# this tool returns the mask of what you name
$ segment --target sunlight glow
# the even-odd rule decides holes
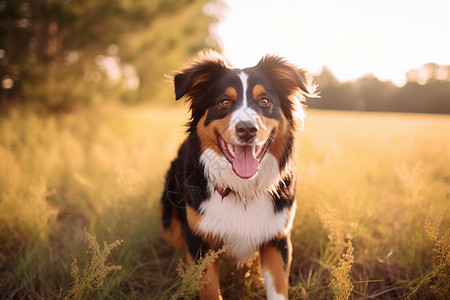
[[[450,1],[440,0],[417,1],[395,0],[389,1],[385,0],[329,1],[324,0],[308,1],[283,0],[273,1],[254,1],[224,0],[228,7],[221,22],[216,27],[216,34],[221,41],[223,51],[230,63],[237,67],[252,66],[265,54],[269,53],[283,56],[314,73],[319,73],[324,65],[328,66],[339,80],[349,80],[371,73],[383,80],[390,80],[399,85],[405,83],[405,73],[412,68],[417,68],[428,62],[435,62],[439,64],[450,64]]]

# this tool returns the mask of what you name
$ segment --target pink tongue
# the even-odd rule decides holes
[[[259,161],[255,156],[253,147],[247,146],[234,146],[234,159],[232,163],[233,169],[238,176],[242,178],[250,178],[254,176],[258,170],[259,165]]]

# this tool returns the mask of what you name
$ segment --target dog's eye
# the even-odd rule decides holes
[[[270,100],[267,98],[266,97],[262,98],[259,102],[260,106],[265,107],[269,106],[270,104]]]
[[[224,99],[222,99],[220,103],[221,106],[224,107],[230,107],[232,103],[231,100],[230,100],[226,98]]]

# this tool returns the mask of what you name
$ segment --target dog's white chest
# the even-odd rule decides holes
[[[200,207],[202,217],[198,227],[201,232],[210,234],[223,240],[228,247],[227,252],[239,262],[244,262],[250,258],[253,254],[264,243],[269,241],[278,235],[281,231],[289,231],[293,216],[290,216],[288,208],[275,213],[272,197],[268,194],[264,194],[258,199],[253,199],[245,204],[241,201],[237,199],[235,194],[231,193],[223,199],[218,192],[211,188],[211,197],[202,203]]]

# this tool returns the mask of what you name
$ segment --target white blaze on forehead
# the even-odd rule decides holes
[[[243,99],[242,104],[232,115],[230,124],[231,128],[235,128],[236,124],[241,121],[252,123],[257,129],[259,125],[265,129],[266,129],[260,117],[257,112],[253,109],[249,107],[249,99],[247,99],[248,81],[248,75],[242,71],[239,75],[242,84],[243,90]]]
[[[239,75],[239,77],[240,77],[243,89],[243,107],[247,107],[247,98],[246,93],[247,95],[248,81],[248,75],[242,71]]]

